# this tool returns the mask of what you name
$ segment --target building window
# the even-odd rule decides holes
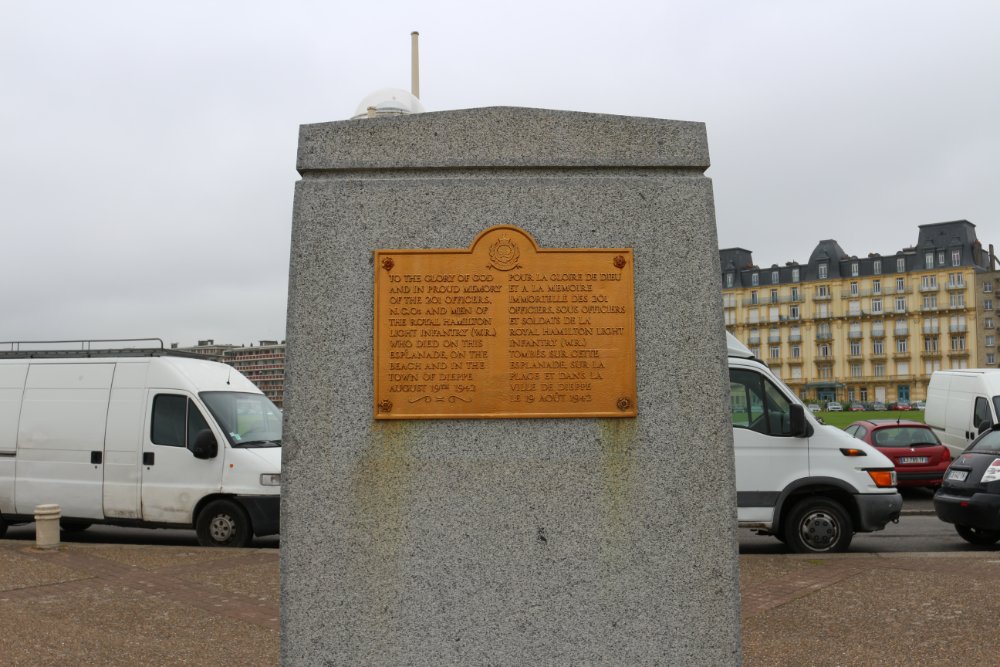
[[[905,286],[905,282],[904,278],[896,278],[896,291],[900,293],[904,292]]]
[[[830,296],[829,287],[826,285],[821,285],[816,287],[816,297],[826,297]]]
[[[872,292],[875,294],[881,294],[881,283],[880,279],[875,279],[872,283]]]
[[[956,369],[963,369],[968,368],[968,360],[965,358],[959,358],[957,359],[953,359],[951,363],[951,368]]]
[[[964,279],[962,273],[949,273],[948,284],[949,288],[965,288]]]
[[[937,275],[926,275],[921,277],[921,289],[937,289]]]
[[[951,264],[953,267],[957,267],[961,265],[961,249],[955,249],[951,251]]]
[[[821,344],[819,347],[819,356],[825,358],[830,357],[830,349],[831,349],[829,344]]]
[[[748,321],[751,323],[757,323],[760,321],[759,312],[758,308],[751,308],[748,312]]]
[[[798,301],[799,299],[799,291],[798,287],[792,287],[791,290],[791,300],[794,301]]]
[[[726,285],[728,289],[734,287],[734,274],[731,272],[726,272]]]
[[[791,348],[791,355],[793,359],[797,359],[801,358],[801,346],[797,345],[793,345]]]
[[[909,362],[905,361],[900,361],[896,363],[896,373],[900,376],[904,376],[909,374]]]
[[[759,359],[760,357],[760,347],[758,346],[752,346],[750,347],[751,353],[754,357]]]
[[[993,290],[993,286],[991,282],[988,281],[983,283],[983,289],[984,293],[991,293]]]
[[[929,359],[925,361],[924,367],[926,375],[930,375],[935,371],[941,370],[941,361],[938,359]]]
[[[871,301],[871,309],[872,313],[882,313],[882,298],[873,298]]]
[[[897,313],[901,313],[906,311],[906,297],[897,297],[895,300],[895,309]]]
[[[923,298],[923,310],[936,310],[937,306],[937,296],[932,294],[933,295],[925,295]]]
[[[772,271],[771,276],[771,283],[773,284],[777,284],[780,282],[779,277],[779,271]]]
[[[986,356],[986,363],[990,365],[992,365],[996,364],[996,357],[995,353],[987,353]]]
[[[864,402],[868,400],[868,391],[866,387],[862,387],[859,391],[859,397],[860,401]]]
[[[771,289],[770,292],[770,303],[778,303],[779,300],[778,295],[778,290],[776,289]]]
[[[886,373],[885,372],[885,363],[874,363],[873,366],[873,375],[876,377],[884,377]]]
[[[751,285],[754,286],[758,286],[759,284],[759,274],[755,272],[751,274]]]
[[[965,308],[964,298],[965,294],[960,292],[951,294],[949,298],[950,306],[953,308]]]
[[[792,320],[800,320],[800,308],[796,305],[792,305],[789,309],[789,318]]]
[[[896,272],[899,273],[905,272],[905,257],[900,257],[896,259]]]
[[[991,347],[995,345],[995,340],[996,340],[994,335],[987,335],[985,338],[985,344],[987,347]]]
[[[818,266],[818,279],[827,279],[828,275],[828,265],[825,263],[820,263]]]
[[[832,378],[832,370],[831,366],[824,365],[819,367],[819,377],[822,379],[828,379]]]
[[[775,322],[779,321],[779,306],[773,306],[769,308],[769,321]]]
[[[794,379],[802,379],[802,370],[801,366],[791,366],[791,377]]]
[[[852,262],[851,265],[851,276],[856,277],[859,275],[859,263],[857,262]]]
[[[904,354],[908,352],[908,339],[904,338],[896,338],[896,352],[900,354]]]
[[[878,339],[873,341],[873,354],[879,356],[884,356],[884,340]]]
[[[992,299],[985,299],[984,302],[984,310],[988,311],[993,310],[993,303]]]
[[[933,251],[925,253],[925,269],[934,269],[934,261],[935,257]]]
[[[848,306],[849,308],[848,312],[850,316],[860,316],[861,314],[860,302],[855,300],[849,302]]]
[[[758,292],[754,290],[755,291],[751,291],[750,300],[750,304],[753,305],[757,305],[758,303]]]
[[[793,267],[792,270],[792,282],[799,282],[800,278],[800,274],[799,269],[798,267]]]
[[[863,376],[863,365],[859,363],[855,363],[850,366],[851,377],[855,378],[859,378]]]
[[[924,351],[929,352],[934,352],[938,351],[938,339],[935,335],[935,337],[924,337]]]
[[[855,296],[859,294],[858,283],[857,281],[852,281],[850,284],[850,295]]]
[[[772,359],[776,359],[780,358],[780,346],[769,346],[769,357]]]
[[[964,351],[966,348],[966,339],[965,335],[957,335],[951,337],[951,351]]]
[[[994,327],[994,321],[992,317],[988,317],[984,318],[984,328],[987,329],[993,329]]]
[[[860,341],[850,341],[850,356],[861,356],[861,345]]]

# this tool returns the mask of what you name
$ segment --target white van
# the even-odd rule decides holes
[[[63,530],[80,530],[97,523],[137,526],[194,528],[202,546],[246,546],[253,537],[279,532],[281,413],[250,381],[230,366],[160,348],[72,352],[15,350],[0,352],[0,537],[8,524],[31,522],[36,505],[55,503],[61,507]]]
[[[899,517],[903,500],[895,487],[896,475],[892,462],[876,449],[835,427],[819,422],[789,388],[732,335],[727,333],[737,492],[738,525],[777,537],[798,553],[846,551],[855,532],[878,531]]]
[[[929,382],[924,418],[925,422],[930,426],[955,457],[962,452],[975,437],[988,430],[995,424],[1000,423],[1000,369],[964,369],[960,370],[934,371]]]

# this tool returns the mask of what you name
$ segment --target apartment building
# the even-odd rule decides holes
[[[218,345],[211,339],[197,341],[198,345],[189,347],[179,348],[176,343],[171,345],[172,348],[203,355],[217,361],[231,365],[250,380],[279,408],[283,408],[285,341],[265,340],[259,341],[259,345]]]
[[[997,267],[997,258],[991,245],[990,250],[991,267],[989,271],[978,274],[974,292],[977,300],[977,309],[981,314],[977,331],[977,347],[979,351],[979,357],[977,366],[987,368],[1000,366],[1000,300],[1000,271]]]
[[[974,367],[997,362],[996,336],[990,337],[997,323],[996,301],[986,297],[1000,288],[995,279],[995,254],[982,248],[971,221],[957,221],[920,225],[916,244],[888,255],[872,253],[864,257],[848,255],[834,239],[820,241],[806,263],[791,262],[766,268],[754,264],[751,250],[732,248],[720,250],[725,326],[807,401],[877,401],[924,400],[929,377],[933,370]]]

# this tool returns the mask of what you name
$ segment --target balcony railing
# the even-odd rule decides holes
[[[955,333],[962,332],[967,332],[967,324],[963,323],[957,324],[949,324],[949,332]]]
[[[829,293],[825,294],[817,294],[819,293],[813,295],[813,301],[830,301],[832,298],[832,294]]]
[[[953,349],[948,351],[948,356],[950,357],[969,356],[969,351],[966,347],[966,349],[955,350]]]
[[[781,341],[780,334],[769,334],[768,337],[768,342],[771,343],[780,343]]]
[[[859,330],[848,330],[848,339],[859,339],[863,338],[863,332]]]
[[[832,332],[816,332],[816,341],[827,341],[832,340],[833,337]]]
[[[947,284],[947,290],[965,290],[968,284],[963,281],[955,282],[949,281]]]
[[[908,328],[900,328],[898,327],[894,329],[893,334],[896,337],[904,337],[909,335]]]
[[[886,334],[884,328],[873,328],[870,334],[872,338],[884,338]]]
[[[801,334],[793,333],[788,335],[788,341],[790,342],[801,342],[802,338]]]

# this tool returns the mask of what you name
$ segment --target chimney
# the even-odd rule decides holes
[[[419,86],[419,49],[418,44],[419,32],[413,31],[411,34],[411,92],[413,96],[419,99],[420,95]]]

